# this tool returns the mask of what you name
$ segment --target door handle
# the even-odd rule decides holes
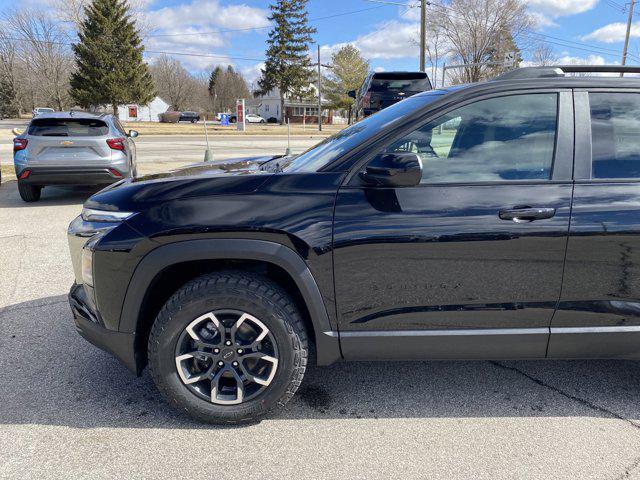
[[[517,223],[525,223],[535,221],[533,220],[548,219],[554,217],[556,212],[556,208],[542,207],[534,207],[525,206],[521,207],[516,207],[509,209],[504,209],[499,211],[499,218],[503,220],[511,220]]]

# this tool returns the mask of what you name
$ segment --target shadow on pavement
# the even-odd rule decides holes
[[[620,419],[640,426],[635,420],[640,418],[640,363],[628,361],[572,361],[501,362],[421,362],[347,363],[310,368],[298,393],[285,409],[267,421],[314,419],[466,418],[471,417],[556,417],[585,416]],[[164,403],[146,370],[141,378],[136,378],[114,359],[86,342],[75,331],[65,294],[17,304],[0,309],[0,424],[37,424],[69,426],[76,428],[112,427],[123,428],[213,428],[192,421]]]
[[[27,203],[22,200],[18,192],[17,183],[15,180],[7,181],[3,178],[2,184],[0,186],[0,208],[15,208],[19,207],[30,208],[56,205],[57,206],[81,204],[92,195],[104,187],[74,187],[48,186],[43,188],[41,198],[38,202]]]

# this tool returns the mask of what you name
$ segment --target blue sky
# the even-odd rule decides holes
[[[188,53],[194,56],[176,55],[193,72],[206,70],[216,63],[231,64],[241,70],[251,81],[257,77],[264,54],[268,25],[267,17],[269,13],[267,0],[130,0],[138,11],[147,31],[146,44],[150,61],[160,52]],[[342,43],[354,43],[370,61],[373,68],[389,70],[396,69],[414,69],[418,68],[417,47],[411,40],[417,38],[419,10],[364,0],[308,0],[309,15],[318,31],[315,37],[326,59]],[[624,0],[527,0],[528,10],[539,20],[533,34],[520,40],[523,44],[534,38],[545,39],[561,62],[586,61],[593,63],[619,63],[627,15]],[[640,30],[640,8],[639,4],[632,32],[629,63],[638,63]],[[7,11],[14,5],[11,0],[0,0],[0,10]],[[55,0],[26,0],[27,5],[41,5]],[[417,0],[388,0],[414,6]],[[529,54],[524,50],[525,61]]]

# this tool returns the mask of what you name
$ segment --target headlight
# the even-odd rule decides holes
[[[135,215],[135,212],[112,211],[91,209],[87,208],[83,208],[81,216],[84,221],[91,222],[120,222],[128,219]]]

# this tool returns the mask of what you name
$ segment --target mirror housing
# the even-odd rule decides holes
[[[138,137],[139,134],[138,131],[134,130],[129,130],[127,136],[131,138],[135,138]]]
[[[354,99],[356,98],[356,91],[354,90],[350,90],[352,91],[348,91],[347,94],[350,97]]]
[[[360,177],[368,186],[387,187],[412,187],[418,185],[422,178],[422,163],[420,158],[417,154],[408,152],[397,152],[381,154],[373,158],[367,166],[364,172],[360,172]]]

